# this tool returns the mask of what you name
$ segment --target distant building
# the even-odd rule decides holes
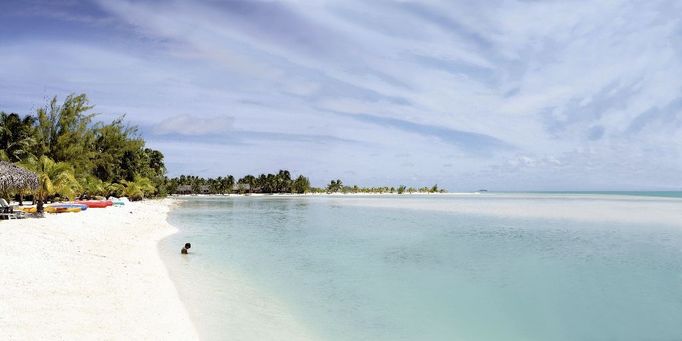
[[[246,192],[250,191],[250,184],[238,183],[233,185],[232,190],[234,192]]]
[[[191,194],[193,193],[191,185],[179,185],[176,190],[176,194]]]
[[[195,193],[195,192],[192,185],[179,185],[176,190],[176,194],[186,195],[188,194],[210,194],[211,190],[210,186],[206,185],[203,185],[199,187],[197,192]]]

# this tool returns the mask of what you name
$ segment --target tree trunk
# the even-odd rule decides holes
[[[19,206],[23,206],[23,193],[20,193],[19,196]]]
[[[43,200],[39,199],[37,201],[37,214],[39,217],[43,217],[44,215],[44,207]]]

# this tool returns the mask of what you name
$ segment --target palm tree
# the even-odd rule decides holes
[[[105,183],[103,184],[105,192],[108,196],[120,197],[124,195],[125,191],[125,187],[123,184],[117,183]]]
[[[293,183],[291,187],[292,192],[294,192],[299,194],[303,194],[309,191],[310,189],[310,180],[302,175],[299,175],[293,182]]]
[[[343,184],[341,180],[339,179],[335,180],[332,180],[328,186],[327,187],[327,192],[330,193],[338,192],[342,190],[343,188]]]
[[[228,175],[225,181],[226,181],[226,185],[228,193],[230,193],[232,190],[235,184],[235,180],[234,176],[230,175]]]
[[[290,192],[291,190],[291,176],[289,171],[287,170],[279,170],[278,174],[276,176],[276,191],[280,193]]]
[[[92,197],[106,194],[106,184],[99,179],[93,176],[88,176],[83,178],[82,178],[80,182],[82,191],[80,197]]]
[[[68,162],[56,162],[46,156],[42,156],[38,159],[32,158],[27,159],[22,164],[26,168],[34,172],[38,175],[38,179],[39,183],[38,188],[34,194],[34,198],[37,203],[37,214],[42,215],[44,211],[44,202],[51,196],[58,194],[68,198],[73,198],[75,194],[75,190],[79,187],[78,181],[74,178],[73,168]]]
[[[0,111],[0,148],[3,152],[0,156],[0,160],[17,162],[33,156],[32,150],[36,144],[36,139],[33,137],[35,128],[34,129],[35,118],[31,116],[27,116],[23,119],[17,114],[13,113],[8,115]]]
[[[226,177],[219,177],[218,180],[220,184],[221,192],[221,194],[230,193],[234,185],[234,178],[231,174]]]
[[[133,181],[127,181],[123,180],[122,183],[125,187],[124,193],[129,199],[134,201],[143,199],[147,195],[154,192],[155,188],[151,180],[145,177],[135,176]]]
[[[256,178],[252,175],[248,175],[243,178],[247,181],[245,183],[249,185],[249,193],[252,193],[254,189],[256,182]]]
[[[215,194],[223,194],[225,193],[224,180],[222,176],[219,176],[219,177],[215,179],[211,179],[211,186],[214,193]]]

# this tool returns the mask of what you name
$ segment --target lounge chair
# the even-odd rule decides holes
[[[15,212],[13,207],[8,204],[7,202],[4,198],[0,198],[0,219],[4,218],[8,219],[12,219],[25,218],[25,214],[23,211]]]

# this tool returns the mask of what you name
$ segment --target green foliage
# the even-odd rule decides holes
[[[105,182],[105,191],[107,194],[107,196],[121,197],[125,195],[125,191],[126,187],[123,184],[119,183],[112,183],[106,184]]]
[[[332,180],[325,188],[312,187],[309,179],[302,174],[292,180],[289,170],[281,170],[276,174],[261,174],[257,177],[252,175],[246,175],[235,182],[233,176],[213,178],[203,178],[195,176],[182,175],[171,179],[165,179],[164,186],[169,193],[185,193],[189,192],[195,194],[203,193],[210,194],[222,194],[237,193],[241,194],[254,193],[263,193],[267,194],[280,193],[292,193],[296,194],[315,193],[376,193],[396,193],[400,194],[417,192],[424,193],[442,193],[446,191],[435,186],[429,187],[422,187],[418,189],[402,185],[398,187],[374,187],[344,186],[341,179]]]
[[[57,100],[55,96],[46,107],[38,109],[37,113],[38,129],[37,133],[39,146],[37,156],[46,155],[58,162],[69,162],[78,176],[88,174],[91,169],[91,160],[96,153],[92,146],[94,138],[94,132],[90,124],[95,114],[85,114],[94,107],[89,105],[86,94],[68,96],[61,105],[57,104]]]
[[[140,200],[151,194],[155,192],[155,187],[150,179],[145,177],[137,176],[131,181],[123,180],[122,184],[124,187],[124,193],[129,199],[133,201]]]
[[[71,165],[65,162],[57,162],[44,155],[39,158],[30,158],[22,162],[21,165],[34,172],[38,175],[39,184],[38,189],[34,192],[34,197],[38,203],[38,213],[43,213],[43,203],[51,196],[58,195],[61,197],[72,199],[75,197],[75,193],[80,189],[80,185],[74,176],[74,171]]]
[[[257,180],[254,175],[246,175],[246,176],[238,180],[237,182],[239,186],[239,192],[242,193],[246,192],[250,193],[254,192],[253,191],[256,186]],[[272,193],[271,189],[267,192]]]
[[[19,115],[14,113],[8,114],[0,111],[0,160],[14,162],[18,162],[26,158],[34,156],[34,150],[36,145],[35,130],[35,118],[31,116],[27,116],[22,119]]]
[[[299,175],[293,182],[291,186],[291,188],[293,193],[303,194],[309,192],[311,188],[310,182],[308,178],[303,176],[304,175]]]
[[[108,195],[105,182],[94,176],[89,175],[79,180],[80,186],[80,198],[92,198],[98,196],[104,196]]]
[[[164,158],[162,153],[145,147],[145,142],[140,136],[136,127],[126,124],[123,116],[107,124],[93,121],[95,114],[90,113],[93,108],[85,94],[68,96],[60,105],[55,97],[45,106],[38,109],[35,115],[29,115],[23,118],[16,114],[7,114],[0,112],[0,159],[25,164],[34,164],[45,157],[60,165],[67,164],[71,169],[71,176],[78,180],[78,186],[73,186],[74,195],[83,197],[106,196],[121,196],[126,194],[127,184],[134,183],[128,191],[144,197],[166,193],[166,186]]]
[[[327,192],[332,193],[338,192],[342,190],[343,188],[343,184],[341,180],[339,179],[335,180],[331,180],[330,183],[330,184],[327,185]]]

